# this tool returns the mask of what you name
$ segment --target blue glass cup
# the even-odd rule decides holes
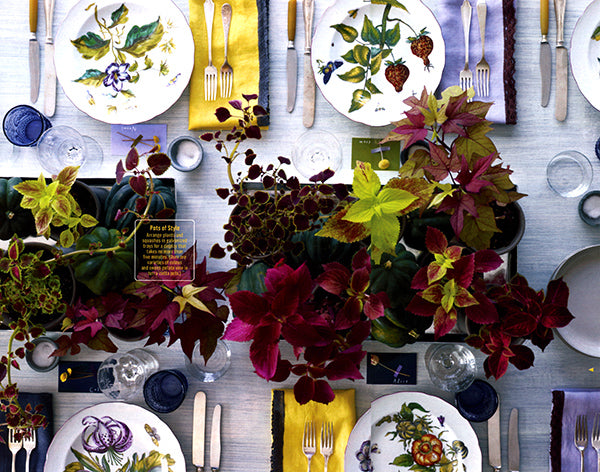
[[[187,379],[183,373],[174,369],[169,369],[156,372],[147,379],[144,385],[144,398],[147,405],[153,410],[158,413],[168,413],[177,409],[182,403],[186,395],[188,387]]]
[[[487,421],[495,412],[498,407],[498,395],[494,388],[488,383],[480,379],[476,379],[467,389],[456,394],[455,399],[457,408],[463,417],[472,422],[480,422]]]
[[[36,145],[42,134],[48,129],[52,127],[51,122],[40,112],[36,109],[28,105],[18,105],[9,110],[4,117],[3,122],[3,130],[7,139],[14,145],[27,147]]]

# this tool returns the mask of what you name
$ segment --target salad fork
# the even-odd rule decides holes
[[[320,451],[324,458],[324,472],[327,472],[328,468],[328,461],[333,452],[333,426],[332,422],[327,422],[322,424],[321,434]]]
[[[470,27],[472,12],[472,8],[468,0],[464,0],[461,9],[461,16],[464,34],[465,50],[465,62],[464,69],[459,73],[460,87],[465,91],[472,87],[473,74],[469,67],[469,43]]]
[[[480,61],[476,64],[477,86],[479,95],[486,98],[489,94],[490,76],[490,67],[485,58],[485,36],[487,7],[485,0],[478,0],[477,5],[477,13],[481,40],[482,54]]]
[[[575,445],[579,451],[581,456],[580,463],[580,472],[584,472],[584,451],[587,446],[588,439],[587,428],[587,415],[578,415],[576,422],[574,439]]]
[[[15,434],[15,430],[12,428],[8,428],[8,447],[12,455],[12,462],[11,471],[16,472],[16,456],[17,452],[19,452],[22,447],[22,440],[16,440]]]
[[[316,452],[316,435],[315,426],[312,421],[306,421],[304,427],[303,442],[302,446],[303,452],[306,456],[308,461],[308,465],[307,472],[310,472],[311,468],[311,460]]]
[[[225,98],[230,96],[232,91],[233,75],[233,69],[228,62],[228,40],[232,14],[232,8],[230,4],[226,3],[222,5],[222,17],[224,33],[224,53],[225,59],[220,71],[220,81],[221,97]]]
[[[30,472],[30,457],[31,453],[35,448],[37,444],[36,437],[36,433],[35,429],[30,428],[27,432],[23,438],[22,442],[23,448],[26,452],[25,472]]]
[[[596,413],[594,417],[593,427],[591,439],[591,446],[595,449],[597,456],[598,471],[600,468],[600,413]]]
[[[212,34],[215,6],[213,0],[205,0],[204,4],[204,8],[208,42],[208,66],[206,67],[204,72],[205,76],[205,100],[212,101],[216,99],[217,83],[217,70],[212,61]]]

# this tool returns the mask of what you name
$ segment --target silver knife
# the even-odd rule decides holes
[[[289,0],[288,5],[288,35],[287,58],[287,111],[291,113],[294,109],[296,97],[297,79],[297,54],[294,45],[296,26],[296,0]]]
[[[540,26],[541,32],[540,55],[541,88],[541,106],[545,107],[548,105],[550,93],[551,71],[551,48],[547,38],[549,25],[549,0],[540,0]]]
[[[217,404],[214,409],[211,430],[210,459],[210,466],[212,472],[217,472],[220,466],[221,444],[221,436],[220,432],[221,424],[221,405]]]
[[[45,58],[44,85],[45,89],[44,96],[44,114],[49,117],[53,116],[55,112],[56,100],[56,75],[54,63],[54,48],[52,32],[52,27],[54,7],[54,0],[44,0],[44,4],[46,31]]]
[[[491,418],[487,421],[488,437],[488,454],[490,466],[497,472],[501,470],[501,447],[500,424],[500,405],[499,405]]]
[[[520,457],[519,440],[518,417],[518,408],[512,408],[509,419],[508,448],[508,467],[511,472],[518,472],[520,469]]]
[[[566,6],[566,0],[554,0],[555,14],[556,18],[557,32],[556,61],[556,99],[555,118],[560,121],[564,121],[566,117],[567,113],[568,81],[568,53],[564,39],[564,21]]]
[[[315,104],[315,89],[316,85],[312,68],[311,59],[312,27],[314,12],[314,0],[303,0],[303,11],[305,31],[304,71],[304,91],[303,114],[303,125],[308,128],[312,127],[314,122]]]
[[[40,78],[39,61],[39,44],[36,37],[38,17],[38,0],[29,0],[29,18],[30,28],[29,51],[30,86],[30,98],[33,104],[37,101],[39,94],[39,84]]]
[[[201,472],[204,471],[204,461],[205,429],[206,407],[206,394],[200,391],[196,393],[194,398],[193,419],[192,454],[192,462],[196,468],[197,472]]]

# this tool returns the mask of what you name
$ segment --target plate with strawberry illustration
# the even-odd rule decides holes
[[[403,113],[408,107],[402,101],[413,95],[420,96],[424,87],[433,92],[440,82],[445,62],[445,47],[440,27],[431,10],[418,0],[390,0],[368,3],[363,0],[338,0],[325,11],[318,24],[312,42],[312,64],[316,82],[324,96],[338,111],[352,120],[372,126],[384,126],[401,119]]]
[[[419,392],[399,392],[378,398],[371,404],[371,408],[360,418],[350,435],[345,454],[345,472],[353,472],[391,470],[396,472],[413,471],[477,472],[482,470],[482,459],[477,437],[469,422],[450,404],[439,398]]]

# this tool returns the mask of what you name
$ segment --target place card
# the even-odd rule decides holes
[[[386,384],[417,385],[417,369],[416,365],[417,353],[367,353],[367,384]]]
[[[58,367],[58,392],[65,392],[102,393],[97,382],[97,372],[101,362],[69,361],[60,361]]]
[[[400,162],[401,142],[395,141],[379,144],[383,138],[366,138],[352,137],[352,153],[351,165],[353,169],[356,165],[356,161],[369,162],[374,170],[382,170],[395,171],[399,170]],[[385,159],[390,164],[386,169],[380,167],[380,162]]]
[[[133,142],[141,134],[143,138],[137,146],[138,151],[141,153],[149,151],[155,144],[160,144],[162,152],[166,152],[167,148],[167,124],[135,124],[133,125],[111,125],[111,154],[122,157],[126,156]]]

